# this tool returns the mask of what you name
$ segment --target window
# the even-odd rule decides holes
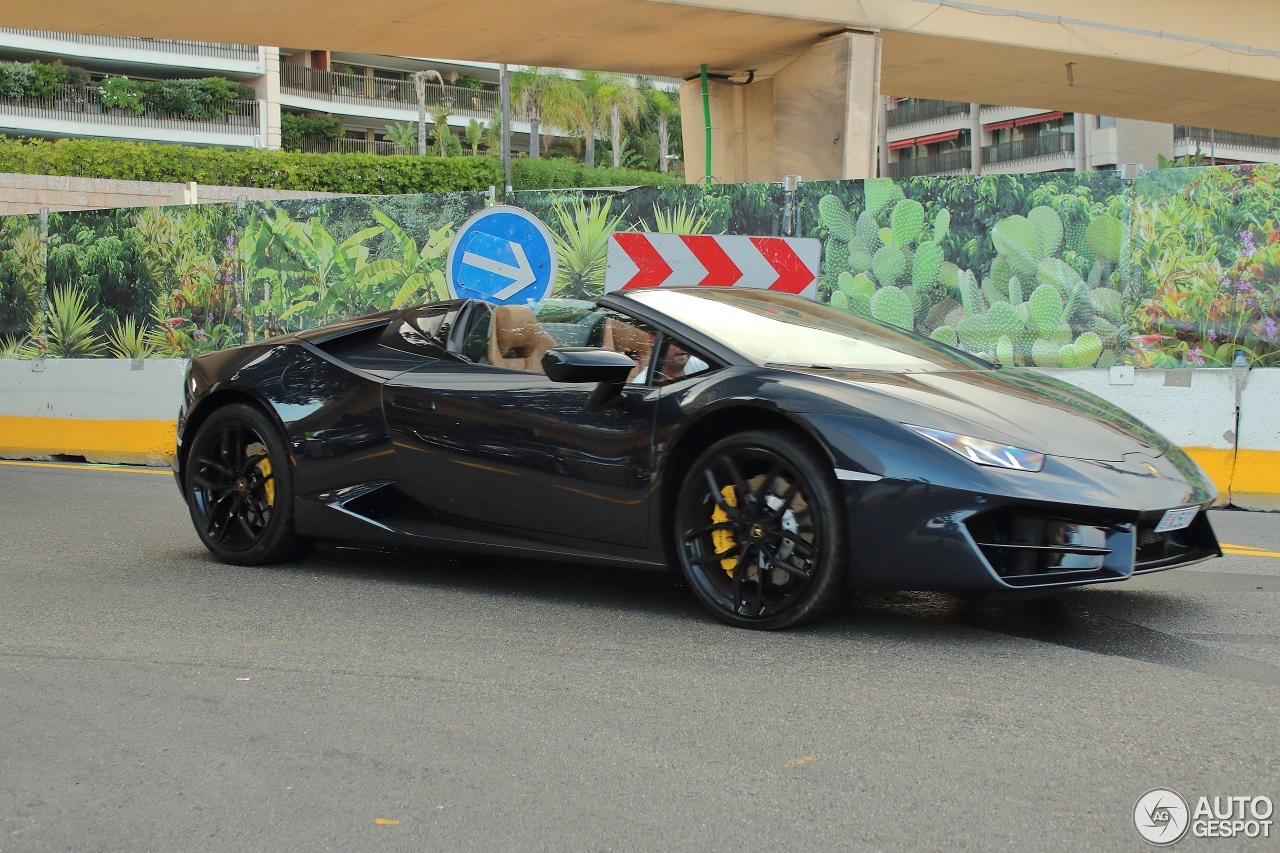
[[[690,346],[670,337],[664,337],[657,360],[653,384],[666,384],[708,373],[716,369],[711,362],[694,354]]]

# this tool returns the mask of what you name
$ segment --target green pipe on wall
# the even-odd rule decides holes
[[[703,183],[708,185],[712,184],[712,142],[711,119],[708,84],[707,66],[703,63],[700,67],[701,81],[701,90],[704,114],[705,134],[705,162]]]

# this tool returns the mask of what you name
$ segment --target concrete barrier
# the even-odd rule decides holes
[[[179,359],[152,359],[136,361],[117,359],[67,360],[47,359],[39,360],[0,360],[0,457],[45,459],[60,456],[83,456],[87,461],[167,466],[175,445],[175,426],[186,362]]]
[[[83,456],[87,461],[166,465],[174,448],[175,419],[186,361],[175,359],[155,359],[138,362],[111,359],[44,361],[0,360],[0,457],[46,459],[61,456]],[[1183,448],[1199,463],[1219,488],[1221,504],[1230,503],[1243,508],[1280,511],[1280,417],[1280,370],[1256,370],[1238,377],[1231,369],[1141,370],[1120,367],[1107,370],[1047,370],[1042,372],[1077,386],[1127,410]],[[1243,377],[1238,427],[1236,382]]]
[[[1241,414],[1239,428],[1239,446],[1232,486],[1232,503],[1242,508],[1280,512],[1280,370],[1265,369],[1252,371],[1243,385],[1241,393]]]

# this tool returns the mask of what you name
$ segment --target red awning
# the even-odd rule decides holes
[[[916,141],[914,138],[908,138],[889,143],[889,150],[895,150],[912,147],[915,145]]]
[[[989,131],[995,131],[1010,128],[1014,126],[1014,121],[1012,120],[1003,121],[984,125],[984,128]]]
[[[922,145],[957,139],[961,131],[957,130],[952,131],[937,133],[930,135],[919,137],[915,139],[915,145]]]
[[[1017,119],[1015,123],[1018,126],[1022,126],[1059,120],[1065,117],[1063,112],[1050,112]]]

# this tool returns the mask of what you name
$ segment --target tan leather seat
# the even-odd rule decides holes
[[[488,354],[490,364],[514,369],[542,372],[541,359],[548,349],[556,345],[556,341],[539,324],[532,309],[523,305],[500,305],[494,307]]]
[[[637,366],[629,375],[629,379],[633,379],[648,367],[652,352],[654,339],[653,335],[625,322],[609,317],[606,322],[603,338],[603,348],[624,354],[636,362]]]

